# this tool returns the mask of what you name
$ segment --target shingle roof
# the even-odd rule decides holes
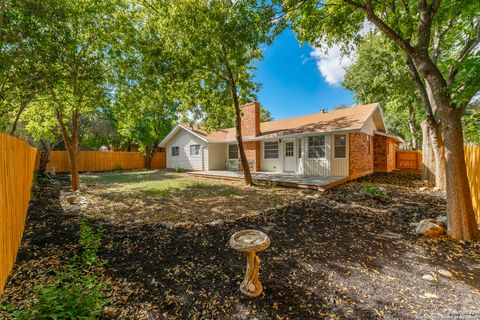
[[[364,124],[379,105],[377,102],[373,104],[359,105],[348,108],[339,109],[323,113],[319,113],[284,119],[260,123],[260,135],[256,137],[266,138],[309,132],[320,132],[346,130],[360,130]],[[208,134],[196,128],[190,129],[200,135],[210,142],[234,141],[236,132],[235,128],[221,129]]]

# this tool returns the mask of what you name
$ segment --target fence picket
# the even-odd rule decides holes
[[[24,228],[26,216],[30,198],[37,149],[31,147],[24,141],[0,132],[0,297],[3,292],[4,285],[6,284],[7,278],[15,262],[17,253],[19,248]]]

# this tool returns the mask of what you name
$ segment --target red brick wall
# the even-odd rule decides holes
[[[248,161],[252,161],[253,160],[255,161],[255,165],[253,168],[254,171],[260,171],[261,158],[260,157],[260,143],[259,141],[256,141],[252,142],[245,142],[243,143],[246,156]]]
[[[394,139],[378,135],[374,135],[374,166],[375,172],[390,172],[395,169],[396,164],[395,162],[396,150],[398,146]]]
[[[374,158],[373,137],[368,138],[369,136],[363,133],[349,133],[349,176],[353,179],[369,174],[373,173],[374,167]]]
[[[260,135],[260,105],[258,102],[254,102],[245,105],[241,107],[242,115],[241,123],[242,131],[242,137],[254,137]]]

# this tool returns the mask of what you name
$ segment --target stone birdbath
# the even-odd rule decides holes
[[[260,263],[260,258],[255,254],[268,248],[271,242],[271,241],[268,235],[260,231],[254,230],[242,230],[232,235],[230,239],[230,246],[236,250],[245,253],[247,261],[247,267],[244,279],[240,286],[240,291],[245,295],[251,297],[258,297],[262,292],[262,286],[258,278]]]

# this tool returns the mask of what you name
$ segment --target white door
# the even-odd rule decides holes
[[[284,140],[284,146],[283,150],[284,154],[284,171],[289,172],[294,172],[296,169],[295,145],[295,140]]]
[[[203,171],[207,171],[209,170],[208,165],[208,148],[207,146],[203,146],[202,149],[202,169]]]

